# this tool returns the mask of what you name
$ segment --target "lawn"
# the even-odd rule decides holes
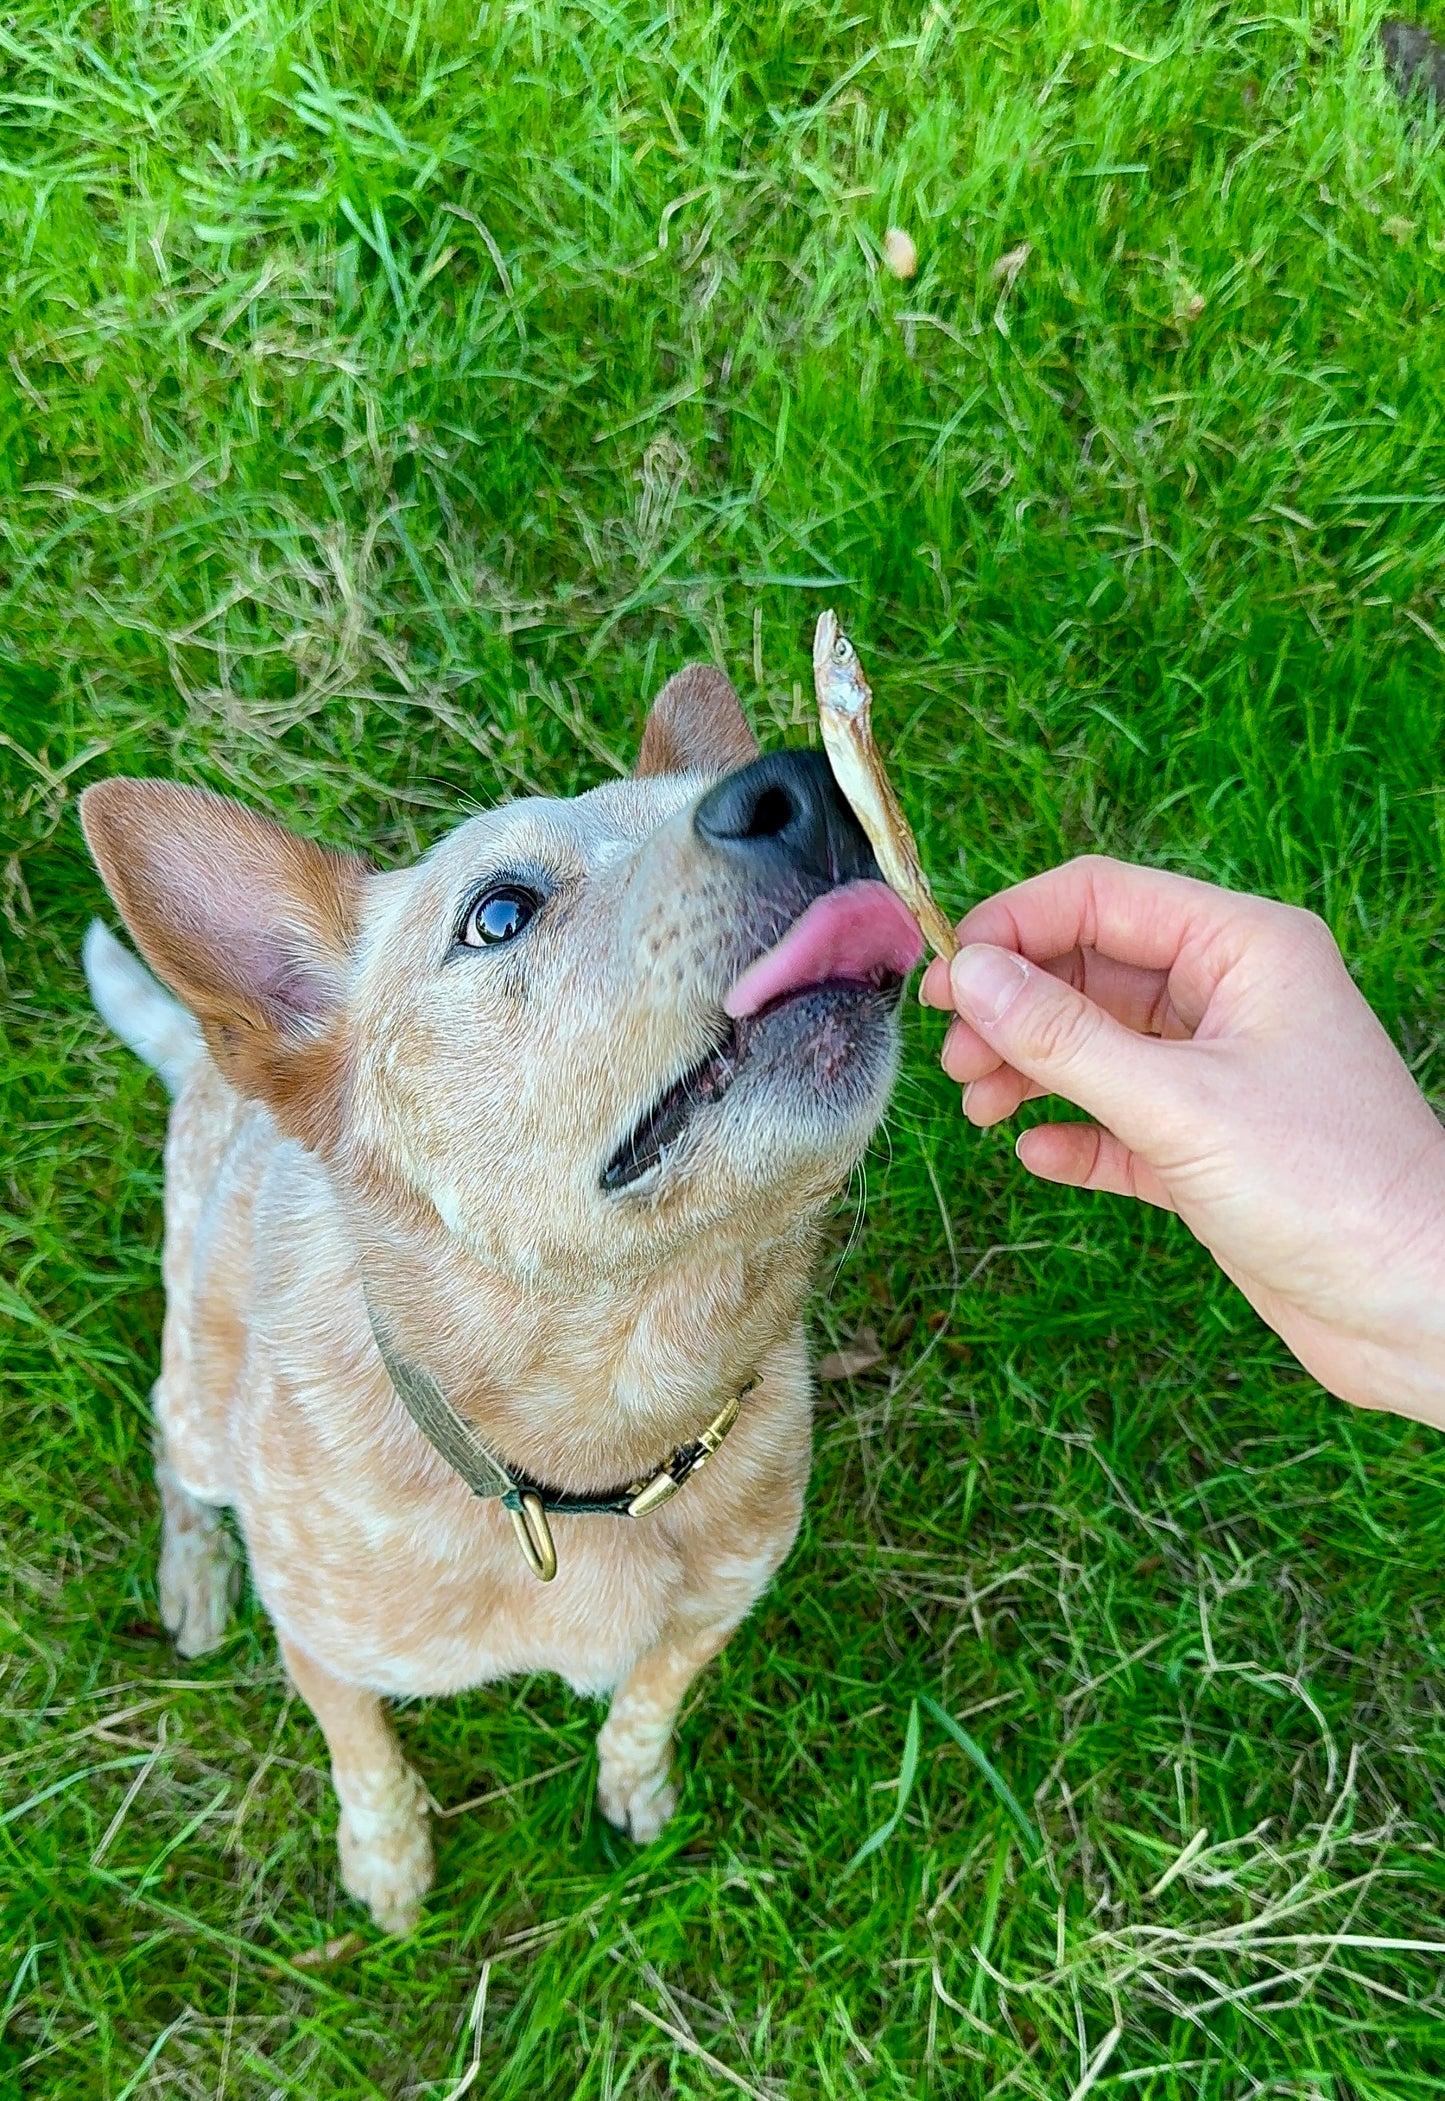
[[[157,1628],[147,1402],[159,1336],[160,1090],[90,1013],[75,957],[100,894],[74,815],[85,782],[127,769],[204,782],[400,861],[479,801],[590,784],[629,764],[649,694],[688,655],[725,664],[767,743],[811,736],[807,639],[827,603],[859,637],[927,862],[953,908],[1072,851],[1102,847],[1306,902],[1323,913],[1426,1088],[1442,1090],[1442,710],[1445,706],[1445,141],[1428,107],[1402,108],[1378,59],[1376,8],[982,0],[973,5],[413,0],[344,10],[329,0],[18,0],[0,22],[0,723],[6,1283],[0,1895],[7,2013],[0,2095],[241,2099],[979,2096],[1401,2100],[1445,2081],[1442,1962],[1445,1933],[1445,1441],[1327,1401],[1170,1219],[1028,1184],[1003,1134],[971,1134],[936,1066],[940,1021],[911,1008],[895,1109],[834,1229],[811,1317],[820,1351],[876,1329],[883,1363],[823,1388],[806,1532],[774,1590],[702,1686],[682,1728],[683,1811],[644,1853],[612,1835],[593,1805],[593,1709],[544,1680],[408,1707],[398,1727],[441,1806],[438,1888],[414,1937],[388,1942],[338,1890],[323,1745],[252,1602],[217,1655],[182,1666]],[[911,283],[880,267],[890,224],[917,240]]]

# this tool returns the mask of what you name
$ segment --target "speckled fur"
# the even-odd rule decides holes
[[[708,781],[756,751],[729,687],[696,668],[674,679],[654,709],[637,776],[567,803],[523,802],[467,820],[416,867],[387,875],[302,842],[235,804],[154,783],[110,782],[88,792],[82,814],[96,858],[138,946],[200,1024],[143,1005],[165,997],[101,935],[86,953],[99,1004],[131,1044],[163,1043],[176,1096],[166,1146],[165,1328],[155,1401],[164,1514],[162,1609],[186,1654],[220,1640],[234,1577],[217,1511],[232,1509],[292,1677],[326,1732],[338,1798],[343,1882],[389,1930],[411,1925],[433,1874],[423,1790],[402,1757],[382,1703],[387,1696],[447,1694],[540,1668],[612,1703],[599,1743],[602,1810],[642,1841],[671,1813],[672,1724],[690,1683],[749,1611],[792,1546],[810,1462],[810,1386],[800,1319],[821,1217],[882,1114],[897,1054],[891,1013],[779,1042],[642,1186],[609,1198],[599,1168],[651,1101],[708,1047],[725,989],[801,908],[802,897],[752,888],[699,844],[690,816]],[[541,1477],[592,1490],[651,1468],[755,1372],[760,1380],[723,1452],[672,1501],[645,1520],[555,1519],[558,1579],[544,1587],[523,1566],[506,1513],[472,1496],[415,1429],[386,1380],[367,1322],[362,1283],[405,1354],[426,1365],[499,1453]],[[553,900],[515,953],[457,950],[453,932],[479,877],[518,866],[544,872]]]

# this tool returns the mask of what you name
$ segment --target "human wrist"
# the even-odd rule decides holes
[[[1375,1264],[1379,1281],[1360,1340],[1360,1392],[1345,1397],[1445,1428],[1445,1131],[1436,1129],[1397,1192],[1394,1230]]]
[[[1393,1348],[1373,1343],[1357,1346],[1350,1354],[1348,1369],[1341,1375],[1323,1377],[1321,1383],[1340,1398],[1367,1409],[1421,1422],[1445,1434],[1445,1350],[1433,1338]]]

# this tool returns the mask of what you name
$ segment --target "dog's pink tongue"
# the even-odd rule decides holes
[[[750,1015],[780,997],[835,978],[865,982],[879,971],[905,976],[921,960],[924,944],[917,924],[895,893],[880,881],[855,881],[827,891],[812,903],[777,944],[745,970],[724,1001],[725,1012],[734,1019]]]

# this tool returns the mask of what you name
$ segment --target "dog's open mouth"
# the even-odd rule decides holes
[[[833,888],[812,902],[775,945],[747,967],[724,999],[724,1012],[730,1019],[713,1048],[668,1087],[632,1129],[605,1166],[600,1183],[608,1193],[624,1189],[658,1167],[668,1147],[675,1145],[701,1108],[716,1104],[731,1090],[770,1014],[823,987],[894,993],[920,959],[924,943],[914,920],[894,893],[879,881],[856,881]]]
[[[633,1129],[609,1161],[601,1177],[603,1190],[614,1192],[623,1189],[659,1165],[664,1150],[681,1136],[697,1109],[706,1103],[716,1103],[729,1091],[746,1056],[751,1026],[733,1023],[717,1046],[667,1089]]]

